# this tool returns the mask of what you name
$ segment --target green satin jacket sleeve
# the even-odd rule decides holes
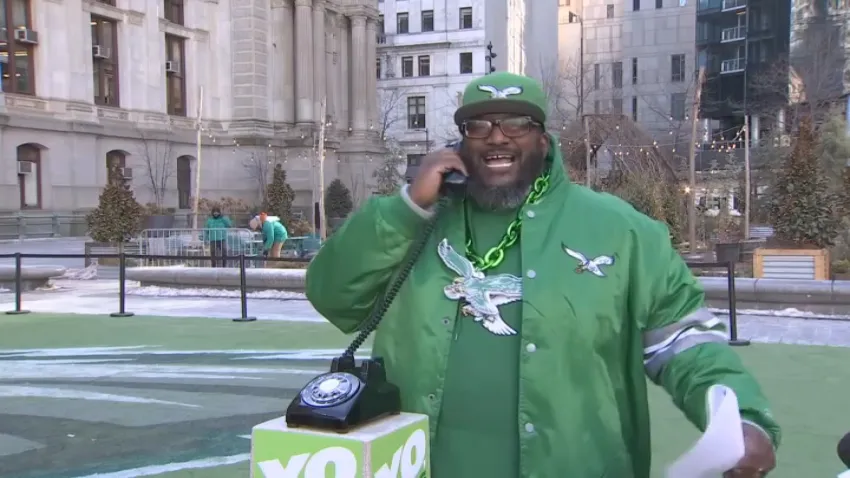
[[[769,434],[776,447],[781,437],[780,430],[769,409],[769,404],[755,379],[744,367],[739,357],[727,343],[725,323],[704,308],[704,291],[681,257],[670,244],[667,228],[661,224],[647,220],[643,237],[635,241],[636,250],[633,257],[644,266],[633,267],[632,272],[640,275],[632,278],[631,308],[643,334],[645,371],[650,379],[665,388],[675,403],[695,426],[704,431],[706,424],[706,390],[714,384],[723,384],[734,390],[737,396],[743,419],[757,425]]]
[[[390,279],[403,260],[409,248],[425,219],[414,211],[398,193],[393,196],[372,198],[327,240],[309,266],[306,275],[306,295],[317,311],[345,333],[354,332],[368,316],[378,298],[387,286]]]

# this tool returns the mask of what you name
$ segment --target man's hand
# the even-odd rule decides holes
[[[436,203],[438,199],[443,180],[443,174],[451,170],[457,170],[468,176],[465,166],[455,149],[446,148],[428,154],[423,160],[416,177],[413,181],[408,191],[410,198],[415,204],[424,209],[428,209]]]
[[[748,423],[743,423],[743,432],[745,451],[744,457],[740,460],[734,468],[724,474],[724,478],[760,478],[765,476],[776,467],[776,459],[774,449],[770,439],[762,430]]]

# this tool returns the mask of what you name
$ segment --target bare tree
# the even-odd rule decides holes
[[[387,148],[387,152],[382,159],[380,164],[377,169],[373,172],[373,177],[375,181],[375,193],[381,195],[387,195],[392,194],[397,191],[404,183],[405,178],[401,169],[406,163],[406,156],[404,150],[396,140],[390,138],[384,141]]]
[[[850,81],[850,75],[844,44],[842,20],[825,15],[814,15],[794,22],[789,57],[770,63],[760,63],[748,80],[749,94],[746,105],[736,105],[739,110],[774,118],[782,105],[788,105],[786,123],[794,131],[799,118],[810,117],[817,127],[829,119],[832,109],[842,98]]]
[[[148,180],[148,185],[156,206],[160,207],[164,206],[169,180],[176,171],[175,160],[173,156],[173,143],[169,138],[160,136],[153,132],[146,131],[141,128],[137,128],[141,143],[141,150],[139,155],[142,159],[145,176]]]
[[[386,88],[379,90],[379,115],[377,128],[381,138],[385,140],[394,127],[405,119],[402,109],[406,91],[398,87]]]
[[[639,109],[649,110],[652,118],[637,116],[637,123],[645,125],[648,130],[655,132],[655,145],[670,152],[673,161],[676,166],[681,166],[687,157],[692,124],[691,112],[695,98],[697,75],[689,74],[685,81],[680,85],[681,89],[670,93],[668,86],[660,90],[652,87],[657,85],[648,85],[642,84],[634,85],[635,95],[637,99]]]
[[[255,184],[257,189],[257,199],[260,201],[265,198],[267,186],[271,183],[273,173],[275,166],[282,163],[284,159],[285,153],[281,148],[266,147],[264,148],[257,148],[251,151],[239,151],[243,156],[242,164],[250,178]]]
[[[550,110],[549,121],[551,125],[562,128],[571,123],[580,120],[581,114],[599,113],[588,107],[591,98],[597,91],[600,98],[604,91],[607,77],[611,74],[611,65],[582,65],[581,60],[577,58],[570,58],[559,63],[548,64],[540,62],[541,70],[538,76],[545,91],[550,101]]]

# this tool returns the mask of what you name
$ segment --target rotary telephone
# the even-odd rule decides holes
[[[425,226],[409,249],[400,271],[362,325],[358,334],[341,356],[333,359],[328,373],[317,376],[308,383],[291,402],[286,411],[286,422],[289,427],[307,427],[344,433],[356,427],[385,416],[401,413],[401,401],[399,387],[387,381],[383,358],[379,357],[362,360],[358,366],[353,355],[378,326],[413,268],[435,226],[438,213],[432,218]],[[467,176],[453,169],[443,175],[442,197],[437,206],[437,212],[447,204],[451,196],[459,197],[465,194]],[[459,151],[462,142],[455,142],[446,146]]]

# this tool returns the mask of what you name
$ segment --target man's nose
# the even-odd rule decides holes
[[[503,133],[499,124],[494,124],[489,136],[488,137],[488,144],[504,144],[509,140]]]

